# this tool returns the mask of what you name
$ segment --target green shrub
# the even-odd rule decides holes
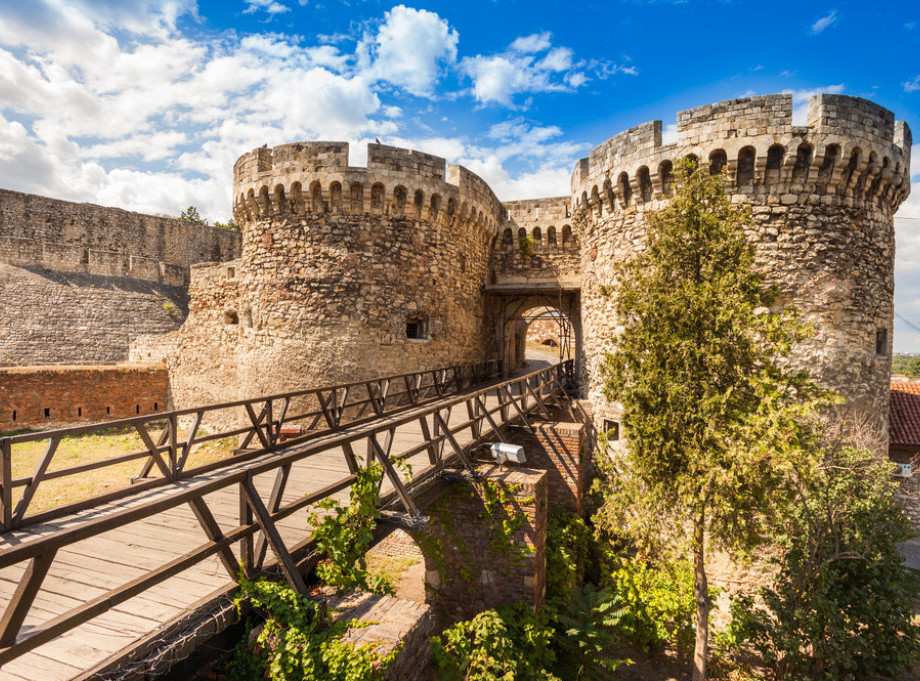
[[[552,662],[552,653],[549,646],[553,630],[538,621],[531,608],[521,603],[482,612],[470,620],[459,622],[432,639],[432,655],[438,666],[442,681],[559,681],[547,669]]]
[[[647,652],[661,651],[668,643],[675,645],[681,656],[692,649],[694,641],[693,620],[696,609],[694,597],[693,575],[688,563],[680,561],[672,564],[663,563],[653,566],[644,560],[636,558],[620,558],[615,560],[612,578],[614,595],[621,601],[624,612],[620,620],[620,631],[626,639]],[[713,597],[717,590],[710,588],[710,593]]]
[[[566,610],[573,596],[580,587],[584,574],[592,540],[591,530],[582,517],[562,507],[555,507],[548,517],[546,541],[546,596],[548,608]]]
[[[629,660],[610,658],[610,652],[615,640],[614,628],[618,627],[625,611],[617,597],[608,589],[597,590],[593,585],[587,584],[570,597],[567,610],[554,612],[552,622],[555,632],[552,642],[556,660],[552,670],[563,679],[575,681],[602,681],[609,678],[609,674],[623,664],[630,664]]]
[[[355,646],[340,640],[349,628],[369,626],[356,620],[333,622],[323,617],[318,606],[283,583],[275,583],[263,580],[253,583],[240,575],[241,592],[236,601],[239,610],[246,601],[266,619],[251,650],[246,636],[227,669],[234,681],[254,681],[259,678],[274,681],[303,681],[315,679],[326,681],[378,681],[384,678],[387,669],[399,652],[398,648],[385,657],[380,656],[373,645]]]

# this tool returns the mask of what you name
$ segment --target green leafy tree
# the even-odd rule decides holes
[[[796,493],[779,539],[782,548],[778,561],[780,571],[774,583],[762,591],[765,608],[754,609],[748,601],[745,621],[761,654],[778,681],[806,680],[843,681],[871,678],[875,673],[892,679],[910,668],[920,655],[920,627],[912,620],[918,594],[917,577],[905,569],[896,545],[913,535],[908,520],[893,495],[896,484],[891,478],[890,464],[853,448],[845,447],[825,453],[816,474],[797,480]]]
[[[206,225],[207,223],[200,215],[196,207],[190,205],[187,209],[181,212],[177,219],[180,221],[198,225]]]
[[[803,423],[827,397],[803,374],[786,369],[779,360],[789,355],[790,345],[805,338],[808,330],[797,322],[793,313],[771,311],[777,291],[765,285],[755,267],[755,254],[744,234],[751,221],[749,210],[732,204],[721,179],[687,160],[678,168],[676,192],[666,209],[648,216],[648,248],[619,266],[615,290],[615,313],[623,328],[603,366],[606,397],[622,404],[629,448],[608,479],[604,504],[595,521],[617,532],[626,531],[643,550],[666,547],[662,539],[677,540],[693,566],[695,611],[694,681],[705,680],[711,603],[706,572],[706,548],[711,542],[738,555],[758,545],[786,487],[787,472],[814,448],[814,432]]]
[[[235,231],[242,231],[240,226],[232,217],[226,222],[215,221],[214,226],[221,229],[225,229]]]

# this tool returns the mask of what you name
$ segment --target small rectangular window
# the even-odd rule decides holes
[[[50,416],[50,408],[44,408],[44,416],[45,418],[49,418]]]
[[[876,354],[879,356],[887,356],[888,352],[888,334],[887,329],[878,329],[876,333]]]
[[[428,328],[427,319],[421,315],[416,315],[407,318],[406,323],[406,338],[411,339],[428,339]]]
[[[605,418],[603,421],[604,432],[606,433],[608,441],[619,441],[619,430],[620,426],[619,422],[614,420]]]

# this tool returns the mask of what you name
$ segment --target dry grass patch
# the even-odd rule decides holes
[[[145,460],[139,459],[42,482],[29,506],[28,514],[30,515],[130,487],[132,478],[140,473]],[[108,430],[96,433],[63,438],[55,453],[48,471],[52,472],[75,466],[96,462],[146,450],[140,436],[133,428]],[[29,477],[42,457],[48,440],[12,444],[12,472],[14,478]],[[193,447],[186,465],[186,469],[232,457],[237,440],[231,437],[206,442]],[[21,498],[24,487],[15,487],[14,492],[14,505]],[[188,436],[180,428],[179,441]],[[151,476],[159,476],[158,468],[151,471]],[[200,427],[198,436],[206,434]]]

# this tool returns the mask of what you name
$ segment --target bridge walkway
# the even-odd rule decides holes
[[[182,503],[56,548],[53,560],[26,615],[16,643],[79,608],[97,602],[99,612],[89,620],[40,645],[5,661],[0,668],[0,681],[68,681],[84,678],[142,640],[149,640],[200,605],[228,592],[234,583],[217,553],[117,604],[105,603],[107,595],[199,549],[208,539],[190,503]],[[194,490],[281,456],[310,451],[309,455],[293,462],[279,508],[302,501],[306,495],[331,496],[347,502],[348,488],[339,484],[350,476],[345,439],[392,431],[389,458],[406,457],[416,478],[443,464],[431,462],[430,451],[420,447],[432,433],[421,421],[406,418],[413,411],[432,413],[440,403],[456,402],[465,392],[437,403],[388,416],[354,427],[346,426],[314,440],[136,494],[70,516],[36,524],[0,535],[0,558],[8,552],[75,531],[101,519],[125,515],[176,495],[178,490]],[[234,484],[201,496],[225,536],[242,526],[241,494]],[[308,507],[276,521],[276,526],[286,547],[302,546],[309,537]],[[36,563],[22,560],[0,568],[0,608],[6,613],[27,569]],[[456,443],[465,448],[475,440],[465,408],[440,412]],[[251,478],[261,499],[270,499],[278,469],[265,467]],[[501,392],[484,393],[485,408],[499,415]],[[242,558],[240,541],[231,545],[235,566]],[[392,481],[384,477],[381,498],[395,490]],[[442,430],[440,448],[452,449]],[[535,407],[524,395],[522,404],[527,412]],[[363,466],[364,452],[356,453]],[[522,395],[521,386],[510,392]]]

